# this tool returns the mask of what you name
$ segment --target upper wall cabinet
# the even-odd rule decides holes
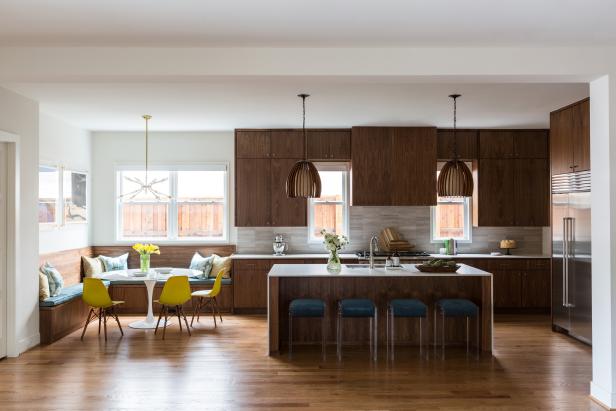
[[[303,158],[304,154],[304,145],[303,133],[299,130],[236,130],[235,136],[236,158]]]
[[[478,131],[476,130],[457,130],[455,140],[456,150],[459,158],[463,160],[472,160],[477,159]],[[454,156],[454,135],[453,130],[445,129],[439,129],[437,133],[437,159],[446,161],[452,159]]]
[[[351,135],[352,170],[352,205],[357,206],[392,206],[415,205],[436,205],[436,128],[426,127],[415,128],[407,127],[353,127]]]
[[[550,144],[551,174],[553,175],[565,173],[590,170],[590,103],[589,99],[585,99],[571,105],[550,113]]]
[[[351,158],[351,131],[347,129],[343,130],[308,130],[307,135],[307,155],[308,159],[318,161],[349,161]]]
[[[548,139],[549,134],[547,130],[479,130],[479,157],[486,159],[527,158],[548,158],[548,148],[549,144]]]

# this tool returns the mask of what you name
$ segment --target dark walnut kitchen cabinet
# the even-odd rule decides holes
[[[352,206],[392,206],[415,205],[436,205],[436,128],[426,127],[413,128],[409,127],[353,127],[351,133],[352,168],[351,172],[352,186]]]
[[[284,226],[306,226],[307,222],[306,211],[307,203],[305,199],[291,199],[286,197],[285,186],[286,178],[293,164],[303,158],[304,146],[303,134],[295,130],[236,130],[235,140],[236,144],[235,175],[235,225],[239,227]],[[253,139],[255,144],[250,144]]]
[[[549,226],[549,170],[548,149],[548,130],[479,130],[479,138],[480,158],[478,164],[478,226]]]
[[[463,160],[473,160],[478,158],[478,154],[477,150],[478,144],[478,130],[463,130],[456,130],[456,150],[459,158]],[[441,161],[447,161],[453,158],[454,154],[454,135],[453,130],[447,129],[438,129],[437,134],[437,158]]]
[[[518,309],[526,309],[547,311],[551,308],[550,260],[542,258],[527,259],[523,258],[509,258],[504,257],[496,259],[459,260],[467,264],[493,273],[493,296],[494,308],[503,310]]]
[[[351,132],[349,129],[315,130],[307,130],[307,158],[314,161],[351,161]]]
[[[551,175],[590,170],[590,101],[588,98],[550,113],[550,143]]]

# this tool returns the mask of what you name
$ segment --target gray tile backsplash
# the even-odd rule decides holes
[[[351,252],[367,249],[370,238],[386,227],[395,227],[407,240],[416,245],[415,249],[431,252],[437,252],[441,244],[430,243],[430,207],[350,207],[350,243],[345,252]],[[541,227],[475,227],[472,232],[472,244],[459,244],[459,251],[483,253],[498,250],[499,241],[505,238],[517,240],[518,249],[513,250],[514,254],[541,254],[545,252],[544,245],[544,237],[546,230]],[[289,252],[323,252],[323,244],[311,244],[307,243],[308,233],[307,228],[303,227],[250,228],[240,227],[237,231],[237,250],[241,253],[272,253],[272,240],[277,233],[283,234],[289,245]]]

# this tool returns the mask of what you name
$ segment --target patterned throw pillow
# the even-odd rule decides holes
[[[50,297],[50,292],[49,281],[47,277],[47,275],[40,271],[39,272],[39,300],[42,301]]]
[[[49,263],[45,261],[45,264],[41,268],[41,270],[47,277],[49,285],[50,295],[52,297],[57,296],[62,290],[64,283],[63,277],[58,270]]]
[[[223,257],[213,254],[212,256],[214,259],[213,264],[210,275],[212,277],[216,277],[220,270],[224,270],[223,278],[230,278],[230,274],[232,265],[232,261],[230,257]]]
[[[214,258],[213,256],[207,257],[203,257],[196,251],[192,258],[189,268],[195,270],[201,271],[202,274],[198,278],[206,279],[208,278],[212,269]]]
[[[93,258],[85,256],[82,256],[82,261],[85,277],[92,277],[105,271],[105,269],[102,261],[99,257]]]
[[[109,271],[128,270],[127,261],[129,255],[130,254],[126,253],[118,257],[109,257],[100,255],[98,258],[102,261],[105,271]]]

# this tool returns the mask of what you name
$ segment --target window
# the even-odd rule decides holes
[[[135,192],[141,186],[136,182],[145,180],[145,172],[141,170],[121,170],[117,172],[118,186],[118,194],[123,196],[118,199],[118,239],[123,240],[150,239],[157,240],[193,240],[218,242],[227,240],[227,209],[227,174],[226,165],[209,165],[195,167],[148,171],[148,182],[154,182],[151,187],[160,194],[158,198],[150,193]]]
[[[460,241],[467,242],[471,241],[471,198],[450,198],[438,197],[436,206],[431,207],[431,238],[432,242],[438,242],[452,238]],[[444,163],[438,163],[439,171]],[[437,170],[437,178],[439,172]]]
[[[321,197],[316,199],[311,199],[309,203],[309,241],[317,242],[322,240],[321,230],[325,230],[338,234],[348,235],[348,169],[346,164],[339,164],[330,163],[326,164],[316,164],[321,179],[322,187]]]
[[[38,214],[38,221],[42,224],[58,224],[59,196],[60,190],[59,171],[57,167],[41,165],[39,168],[39,191]]]

